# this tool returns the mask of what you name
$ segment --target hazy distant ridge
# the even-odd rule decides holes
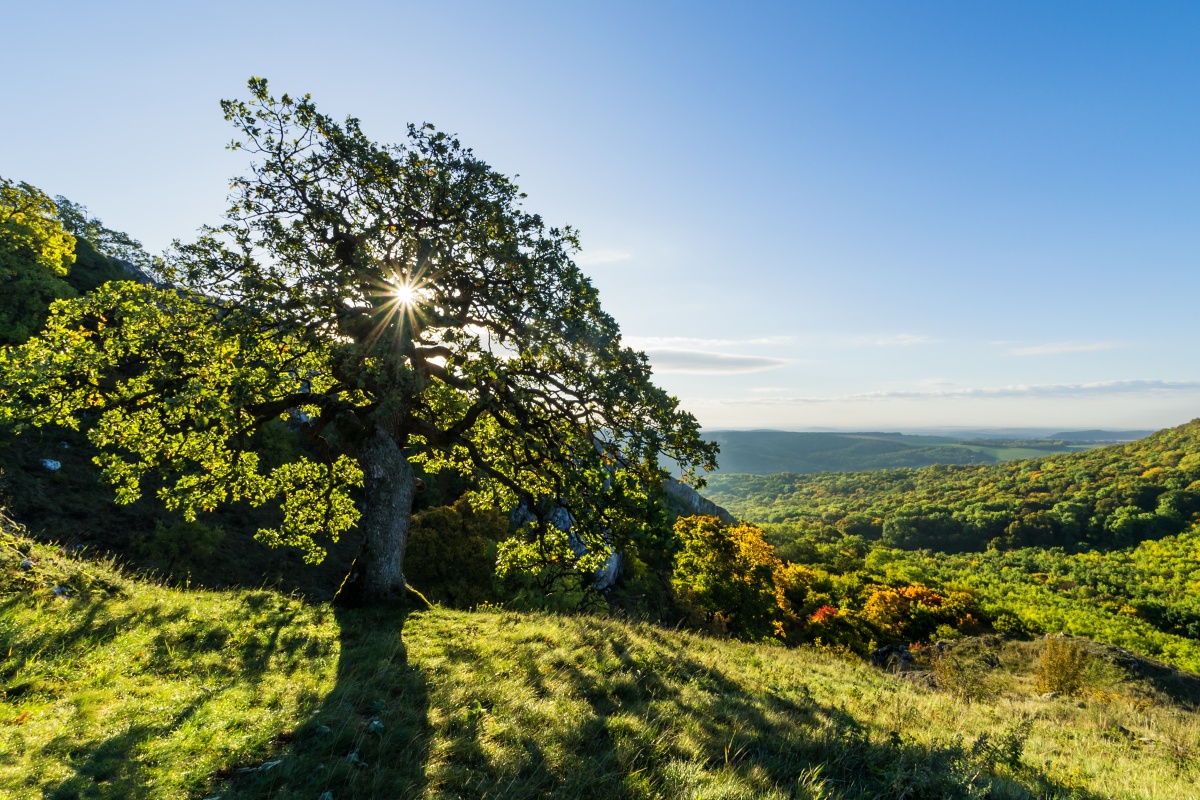
[[[1149,435],[1150,431],[1118,431],[1094,430],[1061,432],[1042,437],[1003,436],[998,432],[963,431],[960,436],[919,435],[883,432],[797,432],[762,430],[758,431],[714,431],[706,433],[706,437],[721,444],[720,472],[753,474],[843,472],[906,467],[916,468],[938,464],[983,464],[1085,449],[1095,445],[1131,441]]]

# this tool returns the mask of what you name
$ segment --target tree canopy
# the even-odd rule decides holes
[[[571,259],[580,246],[576,233],[522,210],[519,188],[450,136],[427,125],[409,127],[405,144],[381,146],[367,137],[354,117],[340,123],[318,112],[310,97],[272,96],[264,79],[250,80],[250,98],[222,103],[238,134],[230,147],[252,156],[250,173],[234,180],[227,220],[188,244],[177,243],[159,269],[163,287],[112,282],[83,298],[56,302],[43,335],[0,356],[0,415],[21,423],[85,425],[120,499],[130,502],[149,486],[187,517],[225,502],[279,503],[280,524],[259,533],[269,543],[297,545],[319,560],[323,542],[358,524],[365,534],[361,570],[365,594],[384,597],[405,590],[402,561],[415,486],[411,463],[431,472],[452,468],[475,479],[475,502],[508,509],[522,503],[534,518],[520,542],[521,555],[590,569],[610,548],[628,545],[645,533],[646,509],[661,478],[660,454],[679,462],[689,476],[714,465],[715,446],[700,441],[696,420],[652,382],[647,358],[622,344],[618,325],[601,308],[596,290]],[[272,469],[264,468],[250,443],[257,429],[281,417],[300,427],[314,443],[311,453]],[[574,545],[553,533],[548,517],[564,511],[573,524]]]
[[[20,343],[40,328],[45,319],[47,306],[54,299],[73,296],[75,292],[64,279],[75,260],[75,238],[63,228],[54,202],[40,190],[24,182],[17,182],[0,177],[0,287],[0,345]]]

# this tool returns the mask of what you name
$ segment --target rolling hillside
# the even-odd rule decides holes
[[[1012,643],[995,637],[958,644],[938,665],[894,674],[813,649],[735,643],[597,617],[481,612],[337,611],[273,592],[171,589],[122,574],[108,564],[69,557],[8,530],[0,538],[0,797],[9,798],[403,798],[432,797],[1013,798],[1198,798],[1200,731],[1193,705],[1200,696],[1198,679],[1118,651],[1083,644],[1097,668],[1078,690],[1048,695],[1039,684],[1046,642]]]
[[[851,615],[870,616],[864,605],[871,597],[860,586],[929,586],[941,591],[968,590],[997,628],[1028,636],[1063,631],[1129,647],[1198,671],[1200,666],[1200,420],[1128,444],[993,465],[947,466],[843,474],[718,475],[710,482],[710,495],[737,516],[762,525],[777,556],[820,575],[826,603]]]
[[[707,494],[735,515],[752,522],[832,527],[907,548],[927,547],[947,551],[982,549],[995,539],[995,546],[1123,546],[1188,529],[1200,510],[1200,424],[1199,420],[1127,444],[990,465],[952,465],[834,474],[717,475],[710,479]]]
[[[938,464],[982,464],[1084,450],[1117,441],[1127,441],[1151,433],[1147,431],[1093,431],[1065,432],[1042,438],[1031,438],[973,435],[969,438],[877,432],[792,432],[766,430],[762,431],[706,431],[706,438],[717,442],[721,448],[719,474],[749,474],[845,472],[901,468],[916,468]]]

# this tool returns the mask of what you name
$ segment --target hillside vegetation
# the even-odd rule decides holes
[[[981,550],[988,546],[1009,550],[1020,546],[1119,547],[1187,530],[1200,510],[1200,420],[1128,444],[993,465],[943,466],[835,474],[717,475],[709,482],[708,495],[739,517],[758,523],[788,523],[804,529],[828,527],[906,549],[929,548],[945,552]]]
[[[1057,640],[1090,668],[1075,671],[1045,654],[1047,643],[976,639],[921,667],[895,674],[814,649],[735,643],[597,617],[564,617],[496,611],[337,611],[270,591],[176,590],[128,577],[107,564],[73,558],[7,530],[0,545],[0,686],[0,796],[7,798],[191,798],[546,797],[955,797],[1196,798],[1200,747],[1196,679],[1122,654]]]
[[[1200,442],[1200,423],[1193,422],[1132,443],[1073,454],[981,467],[942,467],[835,475],[716,476],[711,494],[738,515],[761,524],[785,573],[804,576],[804,638],[838,642],[864,655],[873,642],[919,641],[970,633],[972,620],[1016,637],[1065,632],[1131,648],[1191,670],[1200,670]]]
[[[1127,647],[1200,673],[1200,529],[1195,528],[1180,535],[1142,543],[1136,547],[1105,552],[1093,551],[1069,554],[1057,549],[1027,548],[1016,551],[955,555],[906,552],[875,547],[864,559],[864,567],[874,570],[882,581],[923,583],[935,586],[953,586],[970,591],[997,627],[1015,633],[1065,632]]]

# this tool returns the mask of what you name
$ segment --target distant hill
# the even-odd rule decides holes
[[[1108,430],[1084,430],[1055,433],[1048,438],[1080,443],[1118,443],[1132,441],[1150,436],[1155,431],[1147,430],[1113,431]]]
[[[878,469],[917,468],[936,464],[955,465],[990,464],[1024,458],[1083,450],[1099,445],[1126,442],[1149,435],[1149,431],[1106,431],[1098,430],[1071,432],[1035,439],[975,435],[971,438],[904,434],[892,432],[797,432],[761,430],[757,431],[706,431],[706,437],[720,444],[719,473],[764,475],[785,472],[798,474],[865,471]]]
[[[954,446],[954,440],[947,438],[875,433],[851,434],[769,431],[717,431],[705,435],[720,445],[720,473],[772,474],[780,472],[807,473],[831,471],[853,471],[901,467],[920,467],[938,463],[970,464],[993,463],[998,459],[988,454]]]

